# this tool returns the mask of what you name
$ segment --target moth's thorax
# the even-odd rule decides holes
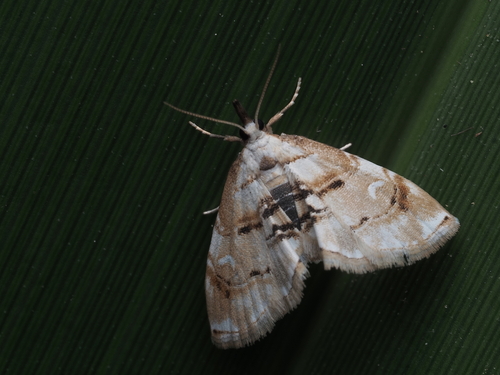
[[[247,123],[245,126],[245,132],[249,137],[250,138],[246,141],[249,143],[254,142],[266,134],[264,131],[260,130],[258,124],[252,121],[252,122]]]
[[[271,136],[264,131],[262,131],[257,128],[251,133],[249,135],[250,138],[246,141],[245,146],[245,148],[252,152],[259,152],[260,149],[269,147],[270,140]]]
[[[262,177],[262,173],[272,168],[277,162],[276,157],[276,153],[279,149],[280,141],[276,136],[267,134],[266,132],[257,129],[254,134],[253,138],[248,139],[240,155],[243,162],[246,173],[242,177],[243,183]]]

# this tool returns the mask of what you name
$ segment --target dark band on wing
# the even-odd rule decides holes
[[[289,182],[280,185],[270,191],[271,195],[284,212],[292,222],[297,229],[300,229],[299,219],[296,206],[292,187]]]
[[[262,214],[262,216],[265,220],[266,219],[272,216],[279,208],[280,207],[278,203],[273,203],[271,204],[265,208]]]
[[[322,196],[333,190],[335,190],[343,188],[345,186],[345,182],[344,181],[340,179],[336,179],[327,186],[319,191],[317,195]]]
[[[404,178],[398,175],[394,176],[394,181],[396,185],[395,190],[397,189],[397,191],[391,199],[391,205],[393,201],[395,196],[397,202],[400,210],[404,212],[409,211],[411,204],[408,198],[410,190],[406,184]]]
[[[438,225],[438,229],[439,228],[443,226],[447,225],[447,223],[450,219],[451,218],[447,215],[443,218],[442,222]]]
[[[309,207],[309,211],[299,217],[295,202],[305,200],[309,195],[314,194],[312,190],[301,189],[297,186],[293,187],[288,182],[278,186],[270,192],[272,197],[268,197],[261,200],[260,205],[266,207],[262,212],[262,218],[265,220],[272,216],[281,208],[290,220],[291,223],[280,225],[274,225],[272,228],[272,234],[267,238],[270,239],[277,236],[277,232],[282,232],[278,235],[281,239],[290,238],[297,234],[289,234],[284,232],[295,229],[308,231],[318,219],[316,216],[312,216],[311,213],[318,213],[322,211]],[[254,230],[263,228],[263,222],[255,222],[238,228],[237,233],[241,235],[247,234]]]
[[[261,222],[257,222],[257,223],[248,224],[242,227],[238,228],[238,235],[248,234],[249,233],[253,230],[262,228],[263,224]]]
[[[268,266],[265,271],[256,270],[252,270],[249,275],[251,277],[260,276],[264,276],[266,274],[271,273],[270,267]]]
[[[210,276],[210,284],[214,286],[227,300],[231,297],[230,286],[231,288],[231,282],[223,277],[217,273],[216,273]]]

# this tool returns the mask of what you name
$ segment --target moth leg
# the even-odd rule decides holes
[[[352,143],[349,143],[345,145],[339,149],[339,150],[343,151],[347,149],[352,146]]]
[[[216,207],[216,208],[209,210],[203,212],[203,215],[207,215],[217,212],[219,209],[219,207]]]

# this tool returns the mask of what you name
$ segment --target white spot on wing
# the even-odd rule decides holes
[[[217,261],[218,264],[222,266],[223,265],[228,264],[232,266],[234,269],[235,263],[235,262],[232,256],[228,255],[227,255],[225,256],[224,256]]]
[[[386,182],[381,180],[379,180],[374,182],[369,185],[368,190],[370,197],[375,200],[376,198],[376,191],[378,188],[383,186]]]

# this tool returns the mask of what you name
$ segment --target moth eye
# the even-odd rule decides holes
[[[240,129],[239,134],[240,132],[240,137],[241,137],[243,141],[245,141],[249,139],[249,135],[244,132],[244,131]]]
[[[264,122],[260,119],[257,119],[259,129],[262,130],[263,130],[265,126]]]

